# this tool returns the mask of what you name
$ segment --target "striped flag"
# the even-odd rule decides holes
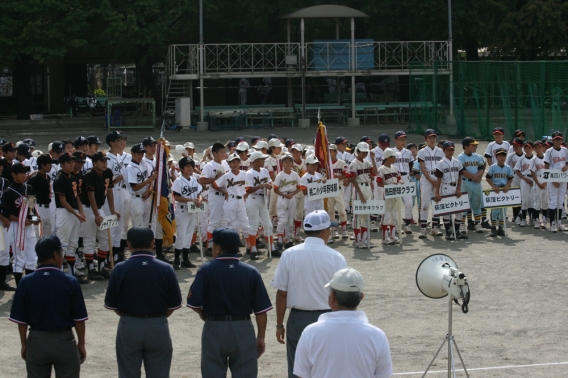
[[[166,146],[166,142],[164,138],[160,138],[157,143],[156,162],[156,166],[157,178],[155,182],[154,205],[157,215],[156,219],[161,225],[163,232],[163,244],[165,248],[173,244],[173,239],[176,229],[175,218],[173,208],[169,198],[170,194],[170,181],[169,172],[167,164],[170,148]]]
[[[320,121],[318,127],[316,135],[315,146],[315,155],[318,159],[320,163],[319,172],[325,175],[327,179],[334,179],[333,167],[330,154],[329,145],[327,134],[326,126]]]

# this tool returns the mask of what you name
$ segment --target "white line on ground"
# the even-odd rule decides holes
[[[557,362],[537,364],[519,365],[498,366],[494,367],[467,368],[468,372],[471,371],[492,370],[503,369],[513,369],[518,368],[537,367],[558,365],[568,365],[568,361],[566,362]],[[393,376],[412,375],[420,375],[424,374],[424,370],[420,372],[412,372],[394,373]],[[443,373],[447,373],[447,369],[443,370],[429,371],[428,374]],[[463,372],[463,369],[456,369],[456,372]]]

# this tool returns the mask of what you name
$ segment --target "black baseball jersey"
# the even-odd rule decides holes
[[[40,172],[36,172],[38,173],[28,180],[28,183],[34,190],[37,193],[36,202],[41,205],[49,205],[51,201],[50,195],[51,193],[51,179],[49,175],[45,175]]]
[[[1,207],[2,215],[8,219],[10,215],[14,215],[15,217],[19,217],[20,208],[22,203],[22,197],[36,194],[34,190],[31,186],[26,184],[11,183],[4,192],[1,199]]]
[[[107,168],[102,174],[98,174],[93,168],[84,176],[83,185],[83,192],[87,200],[83,203],[88,207],[90,207],[90,203],[88,200],[87,192],[94,192],[95,200],[98,208],[100,209],[103,205],[107,197],[107,190],[113,187],[112,180],[113,182],[113,174],[111,170]]]
[[[85,192],[83,191],[82,187],[84,179],[84,174],[82,170],[81,170],[77,173],[72,173],[72,175],[76,177],[78,181],[78,186],[77,184],[78,190],[78,194],[82,204],[84,204],[87,197]]]
[[[61,209],[62,207],[60,200],[59,195],[65,196],[66,200],[70,206],[74,209],[78,209],[78,204],[77,200],[79,193],[78,183],[78,179],[72,174],[68,174],[61,170],[57,175],[57,176],[53,184],[53,190],[54,188],[56,207]]]
[[[13,182],[13,179],[11,174],[12,172],[12,163],[6,162],[3,167],[3,170],[1,176],[2,177],[6,179],[11,183]]]

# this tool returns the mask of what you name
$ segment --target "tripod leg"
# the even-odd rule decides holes
[[[442,343],[431,361],[428,366],[422,377],[423,378],[425,377],[432,365],[442,348],[447,340],[447,336]]]
[[[459,357],[465,373],[468,378],[469,378],[469,374],[468,373],[462,357],[456,342],[454,337],[453,339],[452,337],[452,341],[455,347],[455,351],[456,350]]]

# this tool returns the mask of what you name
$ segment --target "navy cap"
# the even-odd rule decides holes
[[[6,158],[2,157],[0,159],[0,167],[2,167],[6,164],[7,160]]]
[[[373,141],[371,140],[373,139],[368,136],[363,136],[362,138],[361,136],[360,142],[364,142]]]
[[[182,169],[186,166],[191,164],[192,161],[194,163],[193,166],[194,168],[195,166],[195,164],[193,159],[189,157],[183,157],[183,158],[179,160],[178,164],[180,169]]]
[[[267,141],[271,141],[270,140],[275,138],[278,139],[278,136],[275,134],[271,134],[267,137]]]
[[[94,144],[101,145],[104,143],[97,137],[99,136],[91,135],[86,138],[90,145]]]
[[[30,148],[27,144],[23,143],[20,143],[16,149],[17,150],[17,154],[23,155],[26,159],[28,159],[32,157],[31,153]]]
[[[291,146],[295,144],[295,141],[292,139],[287,139],[284,143],[284,144],[286,147],[286,148],[290,149]]]
[[[77,151],[72,154],[75,161],[80,162],[86,162],[86,155],[84,152],[80,151]]]
[[[31,138],[27,138],[22,141],[22,142],[28,145],[28,146],[35,147],[36,145],[35,141]],[[0,144],[2,144],[1,141]],[[0,141],[2,140],[1,138]]]
[[[447,142],[444,142],[443,147],[444,151],[446,149],[455,149],[455,146],[453,142],[451,141],[446,141]]]
[[[12,171],[12,173],[17,173],[15,174],[22,173],[26,173],[30,172],[31,168],[31,167],[25,165],[19,162],[18,163],[14,163],[11,167]]]
[[[496,157],[498,155],[507,155],[508,153],[508,151],[504,148],[500,148],[496,150],[495,153]]]
[[[125,138],[125,134],[124,134],[120,131],[113,131],[109,133],[108,133],[106,137],[106,141],[108,145],[109,143],[120,139]]]
[[[57,153],[61,153],[65,150],[64,143],[61,141],[59,140],[52,143],[52,150]]]
[[[147,136],[142,142],[142,144],[144,147],[157,143],[157,141],[151,136]]]
[[[35,251],[39,259],[42,260],[46,258],[49,258],[53,256],[53,252],[62,248],[61,240],[55,235],[51,235],[46,237],[42,238],[36,243],[35,247]]]
[[[132,227],[127,233],[127,241],[145,243],[150,242],[154,240],[154,235],[150,227],[142,227],[138,226],[136,227]]]
[[[0,138],[0,146],[4,145],[7,141],[2,138]]]
[[[347,142],[348,140],[345,138],[341,136],[335,139],[335,143],[336,145]]]
[[[101,160],[109,160],[110,158],[103,152],[99,151],[92,155],[91,158],[92,162],[95,162]]]
[[[563,135],[562,134],[560,131],[557,131],[553,132],[551,136],[552,136],[551,140],[559,139],[563,139]]]
[[[480,143],[473,138],[469,136],[468,136],[463,139],[462,140],[462,146],[477,145]]]
[[[232,229],[228,228],[218,228],[213,231],[212,238],[213,243],[220,246],[224,251],[229,252],[238,252],[240,243],[240,238],[238,233]]]
[[[15,144],[12,142],[7,142],[3,144],[2,149],[3,152],[15,151],[16,149]]]
[[[503,128],[499,127],[495,127],[492,134],[504,134],[504,132]]]
[[[235,143],[238,144],[242,142],[246,141],[244,137],[238,137],[237,139],[236,137]]]
[[[405,137],[408,135],[403,131],[399,131],[397,132],[396,132],[394,137],[395,139],[395,140],[401,137]]]
[[[63,163],[71,161],[75,161],[75,158],[69,153],[64,153],[59,156],[59,163]]]
[[[58,162],[58,160],[54,159],[48,154],[43,154],[37,157],[37,163],[38,167],[41,167],[42,165],[49,164],[57,164]]]
[[[89,142],[86,138],[82,136],[78,136],[74,141],[73,144],[75,148],[77,148],[86,144],[89,144]]]
[[[143,144],[141,143],[140,143],[132,146],[131,151],[133,153],[145,153],[145,149]]]
[[[254,145],[259,139],[260,141],[260,137],[259,136],[255,136],[251,138],[251,145]]]
[[[435,130],[433,129],[427,129],[424,133],[424,137],[435,136],[437,136],[437,134]]]
[[[236,146],[236,143],[232,141],[231,141],[227,144],[227,148],[231,148]]]
[[[378,139],[378,142],[384,144],[390,143],[390,136],[387,134],[381,134]]]
[[[518,138],[514,138],[512,144],[515,145],[519,146],[523,146],[524,142],[523,140],[517,137]]]
[[[518,137],[522,136],[525,137],[525,132],[521,130],[515,130],[513,134],[513,137]]]

